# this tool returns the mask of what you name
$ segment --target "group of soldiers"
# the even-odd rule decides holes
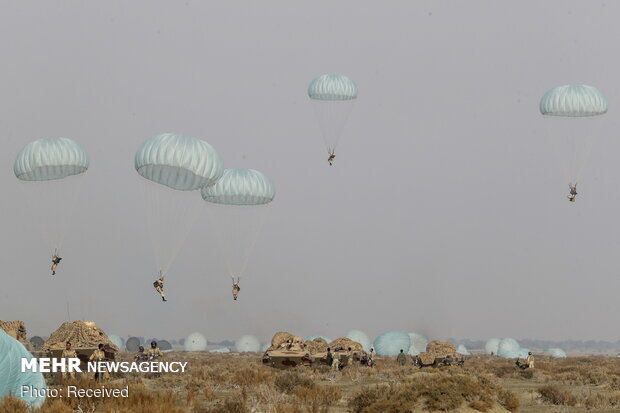
[[[346,350],[343,348],[335,348],[332,354],[331,348],[327,348],[327,353],[325,359],[327,365],[330,366],[333,371],[339,371],[347,365],[353,365],[357,360],[362,365],[370,367],[374,367],[375,363],[375,357],[374,349],[371,348],[369,353],[362,352],[361,356],[356,358],[356,354],[350,346]]]
[[[161,350],[157,345],[157,341],[151,341],[149,349],[145,349],[140,345],[138,354],[134,357],[134,361],[149,361],[164,356]],[[91,362],[97,362],[107,360],[106,351],[106,345],[99,343],[97,349],[89,356],[88,361]],[[70,359],[79,358],[76,350],[72,348],[72,343],[68,340],[61,355],[61,359]],[[97,381],[99,381],[110,376],[106,371],[102,372],[96,371],[93,378]],[[63,381],[68,378],[75,379],[75,372],[71,371],[62,372]]]

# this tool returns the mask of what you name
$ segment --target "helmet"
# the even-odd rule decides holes
[[[153,345],[157,345],[157,342],[155,341],[151,341],[151,343],[149,344]]]

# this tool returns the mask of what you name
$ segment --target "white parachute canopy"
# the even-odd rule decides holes
[[[517,358],[521,357],[521,347],[517,340],[510,338],[502,338],[499,343],[497,355],[504,358]]]
[[[107,336],[113,344],[120,349],[124,348],[123,341],[121,337],[117,335],[111,334]]]
[[[497,338],[491,338],[486,342],[485,346],[485,350],[486,354],[492,355],[498,355],[499,344],[500,344],[501,339]]]
[[[399,331],[392,331],[381,334],[375,339],[373,345],[377,355],[394,356],[398,355],[401,349],[406,350],[410,348],[410,338],[408,333]]]
[[[235,343],[235,347],[237,352],[259,352],[261,348],[260,340],[256,337],[252,335],[244,335],[238,339]]]
[[[25,402],[34,407],[38,407],[42,405],[45,400],[45,395],[46,383],[42,373],[25,372],[21,372],[21,358],[31,360],[33,357],[20,342],[7,334],[4,330],[0,329],[0,399],[11,394],[21,399]],[[37,392],[36,394],[29,392],[22,396],[22,386],[26,386],[34,388]]]
[[[559,348],[550,348],[546,351],[551,357],[556,358],[566,358],[567,356],[566,352],[563,349]]]
[[[416,333],[409,333],[410,340],[411,344],[408,351],[408,355],[417,355],[421,353],[426,351],[426,348],[428,343],[428,339],[424,336],[420,334]]]
[[[464,355],[470,355],[470,353],[464,344],[460,344],[457,349],[457,353]]]
[[[41,237],[48,242],[50,250],[61,256],[63,243],[73,213],[80,189],[83,175],[89,169],[89,156],[83,147],[75,141],[67,138],[46,138],[34,141],[25,146],[19,153],[14,162],[14,174],[21,181],[36,226],[42,233]]]
[[[332,74],[325,74],[314,79],[308,86],[308,95],[313,105],[316,117],[322,133],[328,153],[333,153],[337,145],[358,94],[357,86],[353,80],[344,75]]]
[[[185,351],[202,351],[206,350],[207,344],[207,340],[204,335],[198,332],[194,332],[189,335],[185,338],[184,345]]]
[[[208,207],[211,224],[216,230],[220,243],[223,255],[230,277],[240,277],[244,273],[250,253],[253,248],[261,228],[268,207],[275,196],[275,186],[268,177],[258,171],[250,169],[227,169],[215,185],[203,187],[201,194]]]
[[[544,117],[547,130],[560,161],[563,165],[566,178],[569,184],[576,185],[579,181],[590,154],[594,139],[593,127],[601,116],[607,113],[608,107],[607,101],[604,95],[594,87],[585,85],[565,85],[551,89],[544,94],[540,101],[539,108],[541,113]]]
[[[225,347],[223,348],[219,348],[211,350],[209,350],[209,353],[217,353],[221,354],[226,353],[230,353],[230,349]]]
[[[142,178],[142,187],[145,200],[147,224],[155,254],[156,270],[166,274],[184,242],[199,212],[200,202],[195,197],[194,191],[213,184],[220,178],[223,172],[223,162],[216,150],[206,142],[192,137],[176,134],[166,133],[149,139],[139,148],[135,155],[135,169]]]
[[[349,331],[346,336],[348,338],[358,343],[362,346],[364,350],[368,352],[370,350],[371,346],[371,341],[368,335],[362,331],[360,330],[354,330],[356,329]]]

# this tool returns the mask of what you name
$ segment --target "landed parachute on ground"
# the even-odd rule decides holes
[[[238,339],[235,343],[235,348],[237,352],[258,352],[261,350],[261,346],[260,342],[258,338],[252,335],[244,335]]]
[[[364,351],[369,351],[371,347],[371,341],[368,335],[362,331],[360,330],[352,330],[347,333],[346,338],[350,338],[349,339],[358,343],[363,347]]]
[[[21,358],[30,360],[33,357],[20,342],[8,335],[4,330],[0,329],[0,399],[6,396],[11,395],[18,397],[33,407],[38,407],[42,405],[45,400],[45,393],[46,383],[42,373],[25,372],[21,372]],[[21,391],[22,386],[32,387],[38,393],[28,392],[23,396]]]
[[[551,357],[556,358],[566,358],[567,356],[566,352],[560,348],[550,348],[546,351]]]
[[[496,338],[490,338],[485,344],[485,350],[486,354],[493,355],[497,355],[498,353],[499,344],[501,340],[502,339]]]
[[[373,346],[377,355],[394,356],[399,354],[401,349],[407,352],[410,347],[410,337],[408,333],[399,331],[391,331],[379,335],[374,341]]]
[[[136,352],[138,351],[140,346],[141,346],[141,342],[139,338],[135,337],[132,337],[128,338],[125,344],[125,349],[130,352]]]
[[[149,139],[139,148],[135,155],[135,169],[142,178],[146,207],[147,224],[153,243],[155,254],[157,271],[165,275],[184,242],[199,211],[199,204],[192,192],[214,184],[223,174],[223,162],[216,150],[206,142],[195,138],[178,134],[166,133]]]
[[[226,169],[222,176],[214,185],[203,187],[201,194],[208,207],[211,224],[217,231],[222,253],[230,276],[234,278],[243,275],[250,253],[253,248],[259,233],[268,207],[275,197],[275,187],[271,180],[261,172],[251,169]]]
[[[120,349],[121,349],[124,347],[124,343],[123,339],[119,336],[117,335],[111,334],[107,336],[113,344]]]
[[[325,74],[314,79],[308,86],[308,96],[313,104],[314,109],[325,143],[328,154],[334,154],[337,145],[358,94],[358,88],[354,81],[346,76],[335,74]]]
[[[192,333],[185,339],[184,344],[185,351],[202,351],[206,350],[207,344],[207,340],[203,334],[197,332]]]
[[[426,348],[428,343],[428,339],[424,336],[420,334],[416,333],[409,333],[410,341],[411,343],[407,353],[410,355],[417,355],[426,351]]]
[[[546,92],[541,99],[539,106],[540,112],[544,117],[548,132],[560,161],[563,165],[568,184],[576,186],[580,179],[584,167],[589,157],[594,138],[592,130],[597,120],[608,111],[608,105],[605,96],[594,87],[585,85],[566,85],[556,87]]]
[[[21,150],[14,161],[14,174],[22,182],[31,208],[36,219],[40,219],[36,226],[44,232],[43,238],[49,242],[49,247],[55,254],[60,255],[70,219],[78,196],[82,176],[89,169],[89,156],[83,147],[76,141],[63,137],[39,139],[30,143]]]
[[[457,353],[464,355],[470,355],[470,353],[464,344],[460,344],[457,349]]]

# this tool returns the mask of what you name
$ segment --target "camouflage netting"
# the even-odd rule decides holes
[[[456,348],[451,343],[447,342],[436,341],[432,341],[427,344],[426,352],[420,353],[419,357],[424,364],[432,364],[436,358],[446,357],[447,355],[456,354]]]
[[[319,353],[323,353],[326,352],[329,345],[325,339],[319,337],[312,340],[309,340],[304,342],[306,350],[312,355]]]
[[[281,349],[283,344],[290,340],[292,341],[293,345],[293,350],[302,350],[302,346],[304,342],[302,338],[287,332],[279,332],[274,335],[271,342],[271,346],[266,351],[272,351]]]
[[[346,337],[341,337],[332,341],[328,346],[333,350],[336,348],[342,348],[346,350],[350,347],[354,351],[363,351],[363,346],[359,343],[352,340]]]
[[[71,342],[74,348],[90,348],[97,347],[99,343],[107,344],[112,348],[118,351],[119,349],[97,325],[91,321],[84,322],[79,320],[72,322],[64,322],[57,330],[53,332],[48,340],[42,345],[42,351],[64,349],[67,341]]]
[[[268,350],[273,350],[278,348],[284,343],[288,340],[294,338],[294,335],[290,333],[286,332],[277,332],[273,337],[271,341],[271,346]]]
[[[4,330],[7,334],[21,342],[24,343],[27,341],[27,335],[25,325],[23,321],[0,321],[0,328]]]

